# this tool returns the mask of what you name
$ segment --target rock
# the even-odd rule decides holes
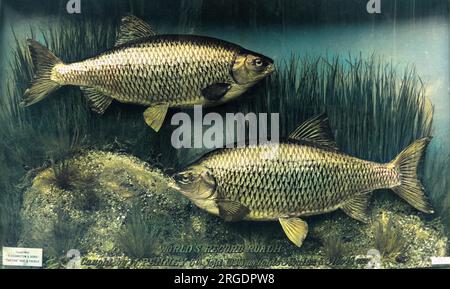
[[[287,240],[278,222],[247,222],[227,223],[198,209],[180,194],[166,187],[171,178],[136,158],[123,154],[95,151],[88,151],[66,161],[65,165],[51,167],[41,171],[34,179],[31,186],[26,190],[21,214],[23,223],[20,246],[43,248],[47,267],[61,267],[68,261],[64,257],[69,249],[80,250],[83,267],[102,268],[169,268],[173,267],[194,268],[327,268],[331,267],[350,268],[366,268],[370,260],[367,255],[377,256],[375,237],[376,226],[382,219],[391,220],[400,236],[399,250],[385,257],[381,251],[377,265],[383,268],[399,268],[430,267],[430,256],[445,256],[448,242],[440,219],[429,220],[399,199],[374,195],[369,209],[371,222],[364,224],[350,218],[341,211],[323,215],[306,218],[310,231],[302,247],[297,248]],[[329,259],[330,252],[335,252],[331,263]],[[323,246],[333,246],[332,250]]]

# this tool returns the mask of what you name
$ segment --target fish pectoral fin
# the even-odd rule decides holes
[[[152,106],[145,110],[144,115],[145,122],[146,122],[148,126],[149,126],[157,132],[160,130],[164,121],[169,108],[169,104],[167,103],[161,103]]]
[[[328,149],[338,150],[329,122],[328,118],[326,114],[321,114],[310,119],[306,121],[302,124],[294,131],[289,135],[289,140],[296,141],[306,141]]]
[[[247,207],[238,202],[229,200],[218,200],[217,203],[219,210],[219,216],[224,219],[224,220],[229,222],[242,220],[250,211]]]
[[[362,222],[366,223],[370,220],[367,214],[367,209],[370,197],[370,192],[366,192],[361,194],[350,200],[343,205],[341,207],[342,210],[348,215],[353,218]]]
[[[302,244],[307,235],[308,231],[308,225],[306,222],[299,218],[280,218],[279,221],[285,233],[291,242],[292,241],[297,247],[301,247]]]
[[[135,40],[156,35],[156,33],[151,27],[148,23],[137,17],[132,15],[128,15],[121,19],[121,23],[117,37],[116,41],[115,46],[118,46],[129,42]]]
[[[227,83],[215,83],[203,89],[202,92],[203,96],[208,100],[213,101],[217,101],[223,98],[226,94],[231,88],[231,84]]]
[[[94,88],[88,87],[80,87],[87,100],[89,105],[93,111],[99,113],[99,114],[103,114],[110,105],[112,101],[112,98],[106,95]]]

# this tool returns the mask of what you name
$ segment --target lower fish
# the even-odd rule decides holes
[[[369,220],[367,210],[370,194],[374,190],[388,188],[418,210],[427,213],[434,213],[425,195],[424,189],[418,177],[417,169],[431,138],[423,138],[414,142],[389,163],[379,163],[363,160],[340,152],[333,138],[326,114],[308,120],[294,131],[287,142],[218,150],[208,154],[185,170],[175,175],[171,187],[179,191],[200,208],[227,221],[247,220],[252,221],[279,221],[286,235],[299,248],[308,234],[308,225],[301,217],[323,214],[340,209],[354,219],[364,222]]]

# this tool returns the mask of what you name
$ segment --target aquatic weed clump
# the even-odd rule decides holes
[[[51,182],[60,189],[65,190],[73,190],[78,184],[82,179],[78,168],[73,165],[70,161],[63,161],[52,165],[53,175],[50,179]]]
[[[395,222],[393,219],[385,214],[382,214],[379,220],[375,223],[373,228],[374,232],[374,244],[375,248],[379,251],[382,257],[394,260],[400,256],[405,253],[406,247],[407,246],[406,239],[403,237],[401,229]]]
[[[117,244],[119,248],[125,255],[138,259],[153,257],[159,253],[159,248],[162,243],[163,231],[164,223],[160,222],[160,218],[156,218],[148,215],[143,212],[141,206],[135,205],[131,208],[123,227],[117,236]]]
[[[97,175],[91,172],[84,172],[71,160],[65,160],[52,164],[52,170],[53,174],[50,176],[48,181],[60,189],[71,192],[74,202],[74,204],[77,209],[88,211],[96,210],[100,204],[100,199],[99,192],[97,192],[98,183],[98,179]]]
[[[3,214],[8,215],[1,218],[5,223],[2,227],[12,244],[17,243],[20,232],[19,218],[14,217],[19,213],[22,200],[22,190],[16,186],[28,170],[38,168],[51,161],[51,159],[60,160],[79,148],[82,144],[89,122],[87,115],[88,109],[83,103],[85,99],[78,97],[78,93],[70,89],[61,90],[54,100],[46,102],[42,105],[30,108],[24,108],[20,107],[21,98],[33,75],[33,68],[26,44],[26,37],[36,38],[36,31],[30,31],[28,35],[14,35],[15,41],[9,62],[9,68],[2,80],[2,96],[0,100],[0,159],[2,164],[0,178],[0,206],[11,209],[0,208]],[[66,29],[55,25],[53,29],[57,31],[58,37],[50,41],[45,37],[45,42],[51,42],[66,57],[70,49],[75,55],[77,48],[79,53],[86,53],[90,47],[100,48],[100,42],[104,41],[105,33],[103,24],[96,26],[100,33],[97,37],[85,29],[89,24],[81,24],[77,27]],[[55,180],[62,187],[70,186],[68,179],[64,180],[65,177],[71,178],[72,172],[63,167],[59,167],[55,169],[61,173]],[[86,32],[73,43],[63,43],[76,29],[82,29]]]
[[[342,241],[342,238],[336,235],[332,235],[324,238],[323,243],[323,248],[325,255],[327,261],[332,265],[336,265],[340,263],[345,255],[345,250],[344,245]]]
[[[63,214],[59,214],[57,219],[53,226],[52,237],[49,241],[47,251],[47,255],[57,258],[65,257],[65,255],[69,250],[74,249],[80,249],[80,241],[84,230],[82,225],[75,222],[68,216]]]
[[[92,172],[83,172],[77,164],[72,160],[64,160],[52,164],[52,170],[53,174],[49,180],[55,184],[59,188],[63,190],[91,190],[97,186],[97,179],[96,175]]]
[[[40,248],[44,248],[44,259],[43,261],[46,267],[55,268],[63,268],[68,261],[67,254],[70,250],[84,251],[81,242],[86,229],[86,225],[78,220],[68,211],[62,207],[57,207],[54,209],[55,215],[53,219],[47,224],[35,231],[32,238],[23,241],[22,246]]]

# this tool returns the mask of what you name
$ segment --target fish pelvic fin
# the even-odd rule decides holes
[[[434,212],[425,194],[424,188],[418,177],[418,167],[425,154],[426,149],[432,138],[423,138],[416,141],[409,146],[396,157],[389,165],[394,166],[398,171],[400,175],[400,185],[396,187],[392,188],[393,191],[412,206],[418,210],[430,214]]]
[[[299,218],[291,217],[293,218],[280,218],[279,221],[286,235],[292,243],[293,242],[297,247],[301,247],[305,238],[306,238],[308,231],[308,224],[304,221]]]
[[[250,210],[245,206],[238,202],[229,200],[219,200],[216,202],[219,209],[219,216],[225,220],[225,221],[230,222],[240,221],[243,219],[249,214]]]
[[[54,91],[61,87],[59,83],[51,79],[53,68],[58,64],[64,63],[54,55],[49,49],[33,39],[27,39],[29,50],[33,64],[35,75],[31,83],[31,86],[25,92],[21,104],[24,107],[32,105],[42,100]]]
[[[227,83],[216,83],[209,86],[202,90],[202,93],[204,97],[208,100],[213,101],[218,101],[224,97],[228,92],[231,88],[231,84]]]

